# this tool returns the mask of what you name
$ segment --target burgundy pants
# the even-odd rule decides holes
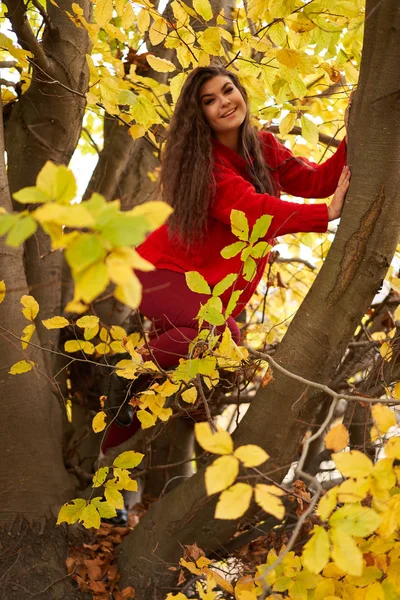
[[[160,269],[149,272],[135,271],[142,284],[143,288],[142,301],[139,308],[140,312],[152,322],[152,327],[149,345],[156,360],[161,367],[166,369],[176,366],[181,358],[187,356],[189,344],[198,334],[198,322],[195,318],[200,308],[200,304],[204,304],[210,296],[192,292],[187,286],[184,274]],[[129,427],[120,427],[114,423],[110,427],[105,441],[102,448],[105,453],[107,448],[116,446],[130,437],[139,429],[140,423],[135,418]],[[235,320],[230,316],[226,323],[230,330],[234,341],[239,344],[240,336],[240,330]],[[225,329],[225,325],[216,328],[220,333]]]

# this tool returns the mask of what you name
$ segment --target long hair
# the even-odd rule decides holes
[[[209,66],[195,68],[186,79],[177,102],[168,130],[165,147],[162,158],[160,180],[163,199],[175,209],[168,222],[170,234],[186,246],[190,246],[200,239],[207,229],[207,217],[215,192],[215,184],[213,174],[212,132],[202,112],[199,97],[202,84],[217,76],[228,76],[241,93],[247,105],[246,117],[240,129],[240,150],[247,163],[250,177],[258,193],[273,193],[274,189],[273,181],[264,157],[257,131],[250,123],[247,93],[235,74],[220,66]]]

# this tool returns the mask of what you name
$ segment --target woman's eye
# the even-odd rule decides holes
[[[232,92],[233,90],[233,88],[228,88],[225,90],[225,94],[226,92],[227,94]]]
[[[205,101],[205,105],[210,105],[213,101],[214,103],[214,99],[210,99]]]

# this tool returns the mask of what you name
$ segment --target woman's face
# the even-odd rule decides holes
[[[205,83],[200,89],[200,105],[205,118],[210,127],[217,137],[238,129],[245,119],[247,112],[247,107],[244,99],[238,88],[234,84],[228,76],[220,75],[222,76],[216,76]]]

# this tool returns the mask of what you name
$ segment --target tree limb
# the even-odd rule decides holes
[[[49,70],[50,66],[49,60],[42,47],[36,38],[28,20],[26,8],[22,0],[4,0],[8,10],[6,16],[10,21],[12,29],[16,35],[19,43],[23,49],[29,51],[34,55],[36,63],[46,70]]]

